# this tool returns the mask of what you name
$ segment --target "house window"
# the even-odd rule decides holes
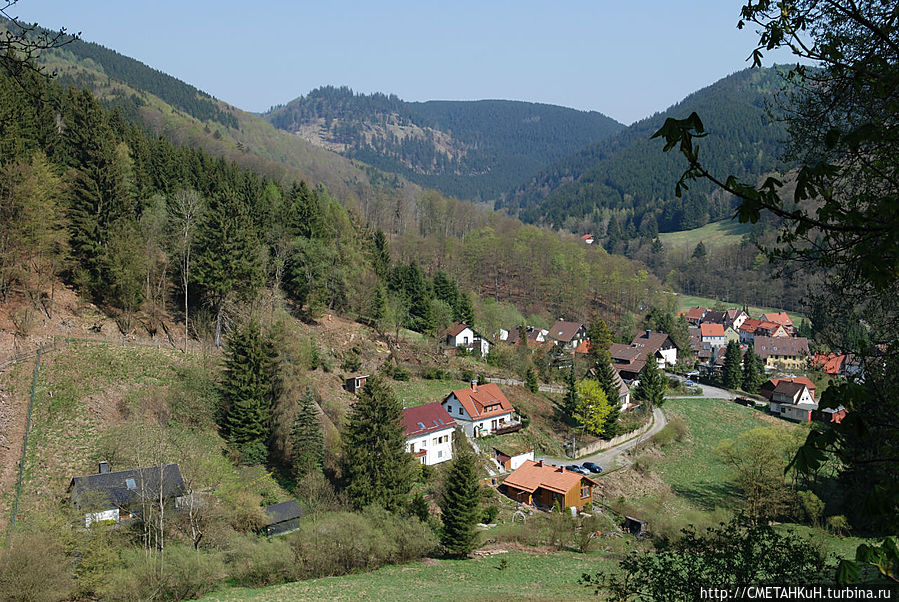
[[[459,415],[462,415],[463,414],[463,410],[460,406],[459,411]]]
[[[438,451],[437,456],[437,458],[442,458],[443,454],[443,452],[442,451]]]
[[[439,442],[439,438],[433,438],[433,445],[435,445],[436,446]]]
[[[590,497],[591,493],[591,488],[589,484],[583,484],[582,482],[581,489],[581,499],[585,498]]]
[[[421,443],[422,448],[426,448],[427,446],[427,439],[423,439]]]

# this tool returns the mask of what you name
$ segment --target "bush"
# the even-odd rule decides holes
[[[496,519],[500,510],[496,506],[490,505],[485,508],[482,519],[482,523],[487,524],[492,524]]]
[[[172,421],[192,428],[210,430],[214,429],[216,425],[216,413],[220,403],[220,393],[213,375],[201,366],[185,366],[179,369],[177,384],[170,389],[166,399]]]
[[[462,381],[469,382],[475,378],[474,371],[470,369],[464,369],[460,371],[460,378]],[[479,384],[484,381],[479,380]]]
[[[671,419],[666,426],[652,437],[652,442],[660,447],[665,447],[676,441],[681,441],[685,439],[689,432],[689,428],[683,420],[678,417]]]
[[[433,366],[429,366],[421,369],[421,377],[428,380],[443,380],[446,376],[445,372],[441,369]]]
[[[633,465],[634,470],[635,470],[642,475],[647,475],[651,473],[656,462],[655,458],[648,454],[642,454],[634,458]]]
[[[409,370],[405,367],[401,365],[397,365],[393,367],[392,376],[393,379],[399,381],[408,381],[410,376]]]
[[[15,538],[10,546],[0,550],[0,600],[54,601],[67,599],[72,595],[74,583],[67,570],[68,562],[61,544],[47,534],[34,533]]]
[[[262,538],[250,537],[244,537],[239,539],[227,556],[229,575],[242,585],[254,587],[261,587],[279,584],[297,579],[300,571],[290,545],[282,539],[267,540]]]
[[[268,454],[268,449],[263,441],[253,441],[239,447],[240,463],[250,466],[255,465],[262,464],[267,460]]]
[[[345,356],[340,367],[346,372],[354,373],[360,370],[362,363],[361,358],[357,352],[352,351]]]
[[[165,548],[164,558],[159,552],[147,557],[143,550],[135,550],[124,557],[124,566],[111,576],[104,598],[115,600],[149,599],[182,600],[197,598],[216,589],[225,576],[225,567],[221,557],[217,554],[195,550],[191,547],[180,545],[170,545]]]

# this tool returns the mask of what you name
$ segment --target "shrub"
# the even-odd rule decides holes
[[[460,371],[460,379],[466,382],[469,382],[474,379],[475,376],[473,370],[469,369],[464,369]],[[483,381],[478,380],[482,383]]]
[[[666,426],[652,437],[653,443],[660,447],[665,447],[676,441],[681,441],[686,437],[689,432],[689,428],[683,420],[676,416],[670,420]]]
[[[250,537],[244,537],[239,539],[229,553],[227,558],[229,575],[239,583],[246,586],[259,587],[279,584],[296,579],[300,572],[290,545],[282,539],[267,540],[262,538]]]
[[[405,367],[401,365],[394,365],[392,372],[392,379],[399,381],[408,381],[410,376],[409,370]]]
[[[69,598],[73,592],[73,582],[67,570],[68,562],[63,549],[59,542],[45,533],[35,533],[15,538],[10,546],[0,550],[0,599],[5,600],[55,601]]]
[[[433,366],[429,366],[421,369],[421,377],[428,380],[440,380],[445,378],[446,376],[445,372],[441,369]]]
[[[197,598],[217,588],[225,575],[225,567],[222,559],[218,554],[194,550],[191,546],[170,545],[165,548],[164,558],[159,552],[147,557],[142,550],[135,550],[124,557],[124,565],[112,575],[106,589],[104,598],[114,600],[151,599],[182,600]]]
[[[642,475],[647,475],[651,473],[656,462],[655,458],[647,454],[642,454],[634,458],[633,467],[636,471]]]
[[[485,524],[492,524],[496,519],[500,510],[495,506],[491,505],[484,508],[484,514],[483,512],[482,522]]]

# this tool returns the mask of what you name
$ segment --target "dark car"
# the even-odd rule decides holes
[[[584,470],[581,466],[577,465],[566,465],[565,468],[566,469],[576,473],[584,475],[585,474],[589,474],[588,472]]]
[[[602,467],[592,462],[586,462],[581,465],[592,473],[602,473]]]

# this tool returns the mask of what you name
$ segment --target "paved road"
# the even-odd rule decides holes
[[[575,460],[568,458],[554,458],[540,455],[536,460],[542,460],[553,465],[566,465],[574,463],[594,462],[606,470],[613,468],[619,465],[618,459],[621,454],[630,450],[643,441],[648,439],[663,429],[667,423],[667,419],[661,409],[655,407],[653,411],[654,424],[647,432],[631,440],[624,442],[617,446],[592,455]]]
[[[702,390],[702,397],[714,399],[722,399],[731,401],[737,398],[735,394],[726,390],[697,382],[695,386]],[[676,378],[682,382],[687,379],[684,377],[673,374],[668,374],[669,378]],[[675,396],[667,397],[672,399],[683,398],[694,398],[698,396],[693,395],[691,396]]]

